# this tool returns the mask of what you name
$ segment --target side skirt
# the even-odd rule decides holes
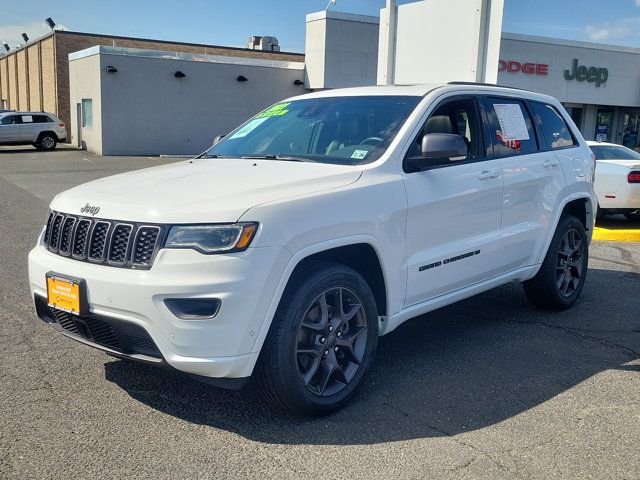
[[[521,282],[531,278],[536,274],[541,264],[538,264],[517,269],[487,280],[457,290],[434,298],[406,308],[391,316],[387,317],[380,317],[379,331],[381,336],[390,333],[403,323],[415,317],[454,303],[491,289],[514,281]]]

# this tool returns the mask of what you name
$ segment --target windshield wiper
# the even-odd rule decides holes
[[[285,156],[273,154],[269,154],[265,155],[250,155],[240,157],[243,159],[253,159],[276,160],[289,161],[308,162],[314,162],[314,161],[306,158],[291,156]]]

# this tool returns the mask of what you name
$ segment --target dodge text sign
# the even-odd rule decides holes
[[[534,75],[548,75],[548,64],[530,63],[524,63],[516,61],[510,60],[499,60],[499,66],[498,70],[501,72],[516,73],[521,72],[525,74]]]

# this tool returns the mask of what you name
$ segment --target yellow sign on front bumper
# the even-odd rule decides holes
[[[48,276],[47,279],[47,286],[48,302],[51,307],[72,313],[79,314],[80,312],[80,284],[69,280],[58,277]]]

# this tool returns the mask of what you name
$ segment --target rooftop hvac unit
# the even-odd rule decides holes
[[[248,39],[248,43],[247,48],[255,50],[270,51],[277,52],[281,50],[278,44],[278,40],[276,37],[266,36],[250,36]]]

